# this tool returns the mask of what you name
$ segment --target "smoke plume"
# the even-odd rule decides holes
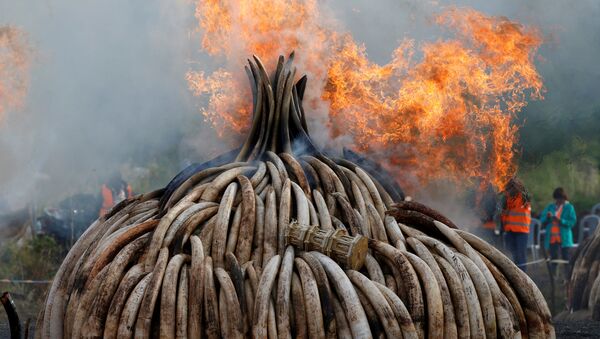
[[[198,156],[209,151],[209,146],[218,144],[210,128],[206,128],[191,99],[184,76],[192,59],[202,63],[202,56],[194,56],[195,47],[188,38],[193,26],[193,10],[186,1],[132,1],[74,2],[62,0],[7,2],[0,3],[0,24],[11,24],[26,32],[35,55],[30,71],[31,85],[20,108],[11,108],[5,112],[4,122],[0,127],[0,199],[15,209],[31,201],[52,202],[78,192],[98,193],[100,184],[114,171],[119,169],[127,179],[146,186],[136,185],[135,190],[157,188],[183,166],[186,143],[181,140],[184,134],[205,136],[207,149],[198,151],[192,156]],[[152,171],[158,173],[148,177]]]
[[[31,1],[4,1],[0,5],[0,25],[15,25],[27,33],[29,42],[36,55],[30,70],[30,88],[20,109],[7,109],[0,131],[0,192],[13,208],[32,200],[50,201],[81,191],[96,192],[100,183],[114,170],[122,170],[126,179],[140,182],[134,191],[160,187],[189,161],[201,161],[229,147],[197,110],[211,107],[207,98],[193,97],[185,76],[203,70],[206,76],[226,64],[242,65],[248,51],[240,50],[239,59],[226,60],[201,50],[201,33],[196,30],[195,4],[182,0],[75,2],[61,0]],[[327,2],[327,15],[336,19],[325,26],[349,32],[373,62],[384,65],[390,61],[394,51],[406,37],[419,44],[447,38],[449,33],[434,23],[435,18],[445,6],[470,7],[487,15],[502,17],[539,29],[545,42],[540,48],[536,65],[545,82],[545,100],[532,103],[516,114],[521,127],[519,147],[525,156],[536,158],[579,132],[584,138],[593,135],[590,123],[598,125],[599,100],[596,93],[600,80],[600,70],[597,66],[600,46],[600,5],[592,0],[565,3],[557,1],[453,1],[334,1]],[[309,87],[318,85],[318,75],[309,80]],[[297,51],[300,59],[316,51]],[[323,131],[314,131],[318,135],[326,135],[323,121],[318,121]],[[233,76],[244,77],[241,66]],[[276,53],[290,52],[284,48]],[[422,57],[417,49],[415,58]]]

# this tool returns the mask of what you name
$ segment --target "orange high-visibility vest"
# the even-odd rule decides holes
[[[483,227],[486,229],[494,230],[496,227],[496,223],[492,220],[488,220],[483,223]]]
[[[553,219],[552,223],[550,243],[552,244],[557,243],[561,243],[560,226],[560,222],[556,220]],[[562,211],[564,204],[557,208],[555,215],[558,219],[560,219],[562,212]]]
[[[103,199],[102,204],[99,215],[100,217],[104,216],[113,205],[113,197],[112,192],[107,186],[103,184],[101,188],[101,192],[102,198]]]
[[[103,184],[101,188],[101,192],[102,198],[103,199],[102,204],[99,215],[101,217],[107,213],[113,207],[114,203],[113,194],[111,190],[107,186]],[[131,186],[128,184],[126,188],[127,192],[127,198],[132,198],[133,196],[133,192]]]
[[[531,207],[529,203],[525,202],[521,194],[514,197],[506,197],[506,207],[502,214],[501,219],[503,225],[506,232],[528,233],[531,220]]]

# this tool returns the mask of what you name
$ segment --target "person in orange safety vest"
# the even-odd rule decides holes
[[[527,259],[527,242],[529,234],[531,221],[531,208],[529,195],[523,184],[516,178],[512,178],[507,184],[503,192],[498,208],[498,215],[497,220],[498,224],[497,235],[501,229],[504,233],[505,243],[508,249],[512,254],[513,260],[518,267],[525,271]]]
[[[111,177],[109,181],[101,186],[102,205],[100,209],[99,216],[101,217],[107,213],[112,207],[120,202],[125,199],[133,197],[132,189],[130,185],[124,181],[119,173],[114,173]]]

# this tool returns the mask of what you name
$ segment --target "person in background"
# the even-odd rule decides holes
[[[576,213],[574,207],[568,200],[568,196],[563,188],[559,187],[554,190],[553,195],[555,202],[548,205],[540,214],[540,221],[546,230],[545,243],[545,249],[550,252],[550,256],[552,260],[559,259],[559,254],[563,260],[569,260],[569,250],[573,245],[573,237],[572,228],[576,223]],[[556,271],[557,263],[551,263],[551,274],[554,275]]]
[[[513,260],[518,267],[526,272],[527,252],[527,243],[531,221],[531,213],[530,198],[528,193],[523,184],[516,178],[512,178],[506,185],[498,202],[496,217],[497,225],[495,234],[499,235],[501,230],[504,231],[505,243],[508,249],[512,254]]]
[[[120,202],[125,199],[133,197],[132,187],[122,179],[120,173],[116,172],[111,177],[106,184],[103,184],[101,188],[102,204],[100,209],[99,216],[101,217],[107,213],[112,207]]]
[[[496,223],[496,214],[498,206],[498,194],[492,184],[489,184],[485,190],[480,193],[478,191],[478,196],[475,197],[475,205],[478,205],[479,207],[477,211],[483,227],[484,228],[491,231],[495,231],[497,226]]]

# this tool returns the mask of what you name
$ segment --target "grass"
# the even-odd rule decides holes
[[[527,163],[521,164],[519,175],[532,196],[532,207],[534,211],[541,211],[546,205],[552,201],[552,192],[557,187],[564,187],[570,200],[577,212],[589,211],[596,203],[600,203],[600,142],[586,142],[576,139],[563,149],[554,151],[543,157],[539,163]]]
[[[4,245],[0,250],[0,278],[18,280],[22,279],[35,280],[51,280],[58,269],[66,252],[63,248],[56,243],[53,238],[45,236],[41,236],[26,241],[23,245],[19,246],[14,243]],[[21,320],[24,321],[28,318],[35,319],[44,302],[47,289],[51,285],[47,284],[5,283],[0,283],[0,292],[7,291],[11,293],[16,304]]]

